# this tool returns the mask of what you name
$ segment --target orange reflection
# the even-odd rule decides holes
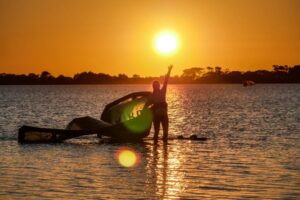
[[[183,191],[186,186],[183,184],[184,174],[180,169],[181,169],[183,165],[181,161],[182,157],[181,150],[170,146],[166,143],[153,144],[152,156],[152,160],[150,161],[149,172],[153,178],[154,186],[155,186],[156,196],[162,199],[167,199],[178,196]]]

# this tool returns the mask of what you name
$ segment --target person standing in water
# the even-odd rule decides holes
[[[160,124],[162,124],[163,132],[163,140],[167,142],[168,136],[169,122],[167,110],[166,94],[167,90],[167,86],[171,71],[173,67],[171,64],[168,68],[168,71],[165,77],[164,82],[162,87],[160,89],[160,83],[157,81],[153,81],[152,85],[153,89],[153,93],[150,97],[149,102],[146,103],[151,105],[153,105],[153,115],[154,135],[154,141],[157,141],[160,129]]]

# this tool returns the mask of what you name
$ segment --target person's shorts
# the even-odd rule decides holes
[[[168,107],[157,107],[159,108],[155,108],[153,109],[154,121],[162,121],[168,119],[167,108]]]

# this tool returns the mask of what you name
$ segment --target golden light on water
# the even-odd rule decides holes
[[[177,36],[174,32],[166,31],[158,34],[155,38],[155,47],[156,51],[157,51],[162,54],[170,54],[175,52],[178,47],[178,45],[179,41]]]
[[[139,162],[140,158],[139,154],[133,150],[128,148],[122,148],[117,151],[117,159],[120,165],[124,167],[132,167],[136,166]]]

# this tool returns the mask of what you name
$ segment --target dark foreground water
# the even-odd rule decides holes
[[[242,199],[247,198],[270,199],[300,199],[300,85],[276,85],[257,85],[245,88],[240,85],[170,85],[168,96],[170,121],[170,137],[195,134],[209,138],[207,142],[170,140],[167,145],[160,143],[156,147],[150,139],[141,144],[102,144],[93,136],[73,140],[60,144],[43,144],[21,145],[17,143],[17,128],[24,124],[52,128],[64,128],[68,122],[74,118],[87,115],[98,118],[106,104],[121,96],[134,91],[150,90],[148,85],[54,86],[0,86],[0,199],[48,199],[52,198],[59,199],[65,198],[74,199],[196,199]],[[138,159],[133,167],[123,167],[120,154],[125,149]]]

